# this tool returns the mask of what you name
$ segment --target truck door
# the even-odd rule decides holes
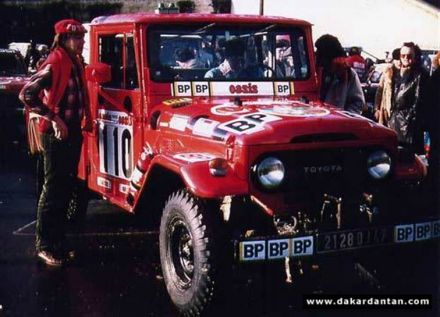
[[[138,72],[135,55],[133,33],[120,33],[118,34],[98,34],[98,48],[99,62],[105,63],[111,66],[111,81],[100,85],[95,89],[98,96],[95,100],[96,104],[96,124],[94,140],[95,144],[91,149],[92,153],[91,183],[90,187],[101,193],[113,202],[127,208],[125,199],[129,188],[129,181],[133,169],[134,159],[138,154],[142,144],[142,99],[139,87]]]

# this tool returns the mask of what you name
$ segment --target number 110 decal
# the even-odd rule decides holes
[[[99,120],[99,146],[100,172],[102,173],[111,175],[115,177],[126,179],[128,180],[131,176],[133,165],[133,157],[132,126],[110,122],[106,120]]]

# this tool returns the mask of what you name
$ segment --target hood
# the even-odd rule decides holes
[[[178,98],[164,101],[157,109],[161,112],[157,123],[159,129],[166,129],[178,133],[191,134],[195,137],[220,140],[226,140],[233,135],[237,143],[244,145],[271,144],[279,144],[301,142],[317,142],[323,140],[329,141],[364,140],[395,138],[395,132],[361,116],[316,102],[305,103],[300,101],[274,98],[268,99],[244,99],[232,101],[218,98]]]
[[[23,86],[29,81],[29,77],[25,76],[0,76],[0,93],[7,93],[18,94]]]

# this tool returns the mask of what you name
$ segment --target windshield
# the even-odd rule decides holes
[[[24,64],[20,58],[20,57],[14,54],[6,53],[8,54],[0,54],[0,75],[5,76],[21,75],[25,75],[26,73],[25,67]]]
[[[153,26],[148,30],[149,63],[153,80],[167,82],[179,80],[244,80],[248,81],[263,80],[303,80],[308,78],[310,71],[304,32],[299,28],[274,25],[260,25],[252,27],[243,25],[219,26],[212,24],[185,26]]]

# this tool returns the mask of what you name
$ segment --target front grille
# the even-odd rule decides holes
[[[356,140],[357,138],[354,134],[348,133],[327,133],[325,134],[314,134],[295,136],[297,137],[292,138],[291,143],[307,143],[328,142],[349,141]]]
[[[347,149],[333,149],[306,151],[295,151],[272,153],[271,155],[275,156],[282,160],[285,166],[286,172],[286,179],[280,190],[284,193],[286,204],[302,201],[313,201],[317,199],[321,199],[324,193],[340,197],[358,196],[364,189],[369,178],[367,172],[367,167],[366,163],[369,150],[353,148]]]

